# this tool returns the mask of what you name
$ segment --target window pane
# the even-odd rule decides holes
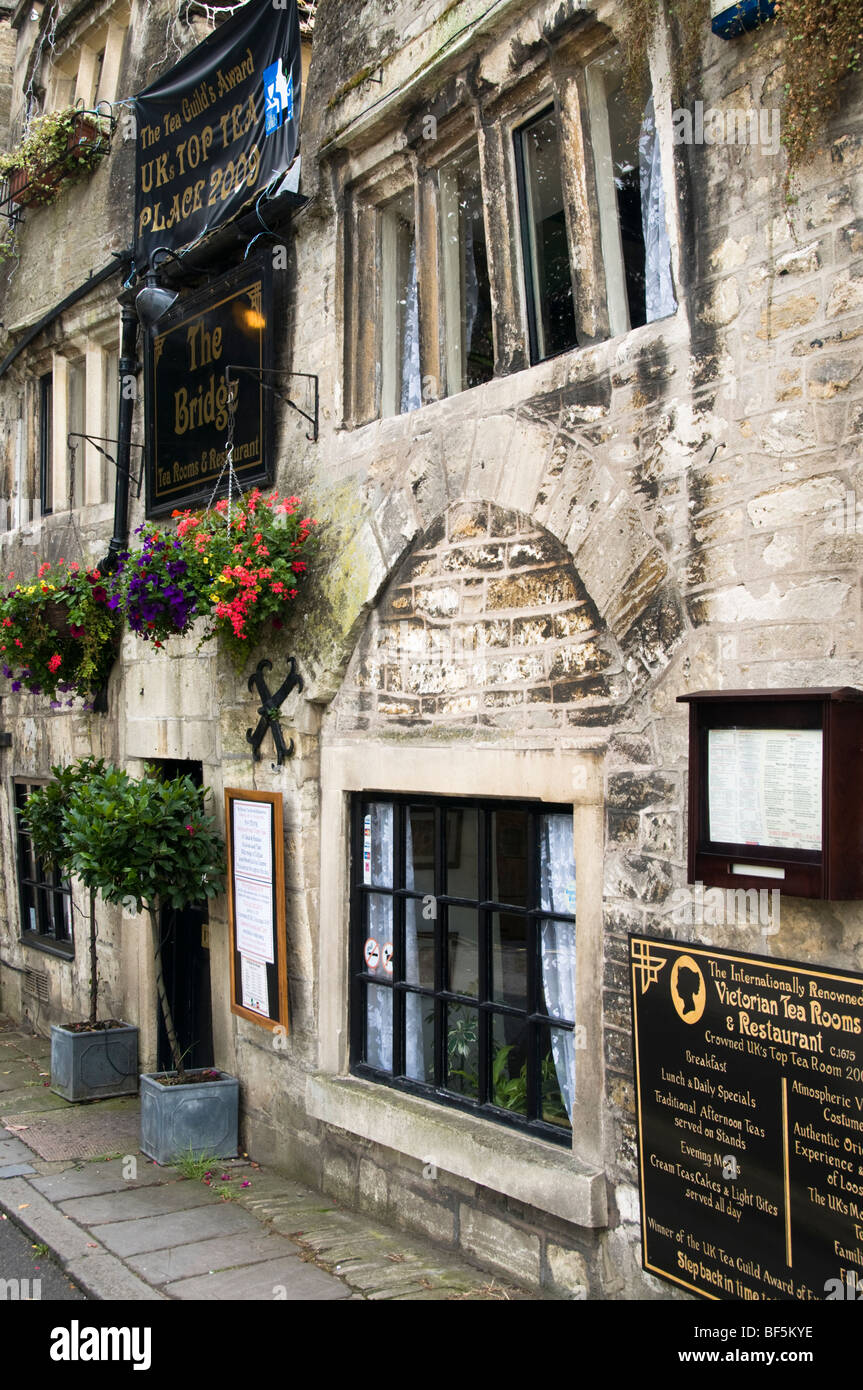
[[[39,423],[39,464],[41,511],[43,515],[50,514],[53,507],[53,379],[50,373],[43,376],[40,380]]]
[[[446,1010],[447,1028],[446,1086],[449,1090],[476,1100],[479,1095],[479,1012],[467,1005],[449,1005]]]
[[[450,905],[448,909],[448,937],[447,941],[448,979],[448,989],[454,993],[478,996],[479,989],[478,938],[478,913],[472,909]]]
[[[414,410],[421,405],[421,387],[416,249],[413,198],[411,194],[405,194],[387,206],[382,213],[382,280],[383,340],[382,363],[382,414],[392,415]]]
[[[393,807],[391,803],[368,803],[363,808],[362,878],[364,884],[385,887],[393,887]]]
[[[540,1118],[548,1123],[570,1129],[575,1085],[575,1034],[566,1030],[544,1027],[540,1031]]]
[[[541,816],[540,823],[540,902],[541,909],[560,914],[575,915],[576,907],[576,878],[573,835],[573,821],[570,815]]]
[[[392,1025],[393,1013],[392,992],[390,988],[369,984],[365,990],[365,1036],[364,1059],[368,1064],[382,1071],[392,1072]]]
[[[407,859],[405,887],[423,895],[435,895],[435,815],[432,807],[409,807],[407,821]]]
[[[522,1020],[496,1014],[493,1019],[492,1040],[492,1074],[489,1098],[492,1104],[522,1115],[527,1115],[527,1026]]]
[[[69,364],[68,371],[68,387],[67,404],[69,433],[82,436],[85,426],[85,397],[86,387],[85,364],[83,358]],[[74,471],[70,481],[70,495],[73,508],[81,506],[84,500],[85,441],[80,437],[73,439],[74,451],[70,451],[70,469]]]
[[[527,1010],[527,917],[514,914],[494,913],[492,920],[492,951],[493,999],[519,1009]]]
[[[492,873],[491,894],[494,901],[521,907],[527,907],[528,843],[528,818],[526,812],[514,811],[495,811],[492,818]]]
[[[475,149],[445,167],[440,174],[440,199],[446,345],[447,390],[449,395],[492,379],[494,366],[491,300],[479,159]]]
[[[607,105],[611,151],[630,327],[643,325],[646,321],[645,298],[645,247],[643,227],[639,154],[640,116],[625,90],[622,77],[609,78],[607,82]]]
[[[406,1076],[434,1085],[434,1005],[432,999],[416,994],[407,994],[405,1001],[406,1031],[406,1051],[405,1056]]]
[[[574,858],[572,817],[568,815],[553,815],[540,817],[540,852],[539,856],[540,904],[544,910],[575,916],[576,908],[576,870]],[[576,940],[575,923],[546,919],[540,925],[540,956],[543,1005],[549,1016],[575,1022]]]
[[[575,346],[577,341],[575,323],[572,282],[561,175],[561,155],[557,119],[554,111],[549,111],[517,132],[523,163],[525,208],[521,211],[526,224],[525,245],[536,353],[541,359]]]
[[[434,938],[435,918],[425,917],[423,901],[418,899],[407,899],[405,903],[406,958],[405,981],[425,989],[434,989]],[[395,977],[400,978],[398,971]]]
[[[448,810],[446,817],[446,891],[449,896],[474,899],[478,897],[478,873],[479,817],[476,808]]]
[[[381,979],[389,978],[392,974],[394,932],[393,909],[393,899],[387,896],[376,894],[369,894],[365,900],[366,913],[363,952],[363,969]]]

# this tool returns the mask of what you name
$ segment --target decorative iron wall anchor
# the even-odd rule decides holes
[[[266,659],[259,662],[255,672],[248,680],[248,690],[256,688],[262,702],[257,711],[260,717],[256,728],[247,730],[246,739],[252,746],[254,761],[261,760],[260,748],[268,729],[272,732],[279,767],[295,753],[293,739],[286,745],[279,720],[278,712],[288,695],[295,689],[302,691],[304,685],[303,678],[298,674],[296,661],[292,656],[289,660],[287,677],[275,693],[270,694],[264,679],[264,672],[272,668],[273,663]]]

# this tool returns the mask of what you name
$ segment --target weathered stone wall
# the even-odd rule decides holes
[[[439,522],[419,539],[386,588],[354,656],[333,710],[338,731],[370,732],[374,736],[444,734],[447,730],[560,728],[580,721],[582,712],[609,698],[611,678],[623,665],[582,586],[569,555],[557,540],[519,515],[485,503],[455,504]]]
[[[210,650],[178,643],[167,658],[129,639],[113,682],[109,717],[49,716],[29,697],[3,699],[14,749],[0,753],[0,770],[46,775],[52,761],[91,750],[140,766],[149,755],[202,761],[218,815],[225,785],[283,792],[286,850],[291,1036],[274,1040],[227,1008],[228,953],[224,903],[211,913],[215,1058],[243,1080],[246,1146],[339,1196],[455,1243],[491,1265],[578,1297],[664,1297],[675,1295],[640,1272],[627,946],[629,930],[681,937],[671,926],[671,892],[685,882],[686,718],[677,695],[704,688],[862,685],[859,501],[863,500],[863,94],[859,77],[848,80],[822,148],[798,178],[796,203],[785,205],[783,153],[752,146],[671,145],[671,106],[661,48],[653,60],[678,313],[410,413],[349,428],[350,342],[344,342],[351,243],[345,226],[350,186],[378,162],[415,159],[417,120],[433,108],[445,120],[464,109],[464,130],[481,129],[500,94],[527,75],[539,90],[550,43],[578,32],[587,10],[578,4],[321,0],[303,124],[303,188],[313,198],[288,236],[292,282],[281,345],[286,368],[320,374],[321,441],[288,411],[281,416],[276,479],[325,522],[320,560],[293,630],[253,655],[245,672],[234,672]],[[321,843],[321,756],[344,742],[367,748],[372,777],[376,745],[549,752],[572,767],[587,753],[603,760],[602,1168],[608,1183],[608,1225],[582,1226],[506,1196],[495,1171],[481,1184],[448,1171],[443,1156],[432,1180],[419,1158],[312,1117],[311,1088],[331,1039],[321,1036],[330,985],[319,947],[321,876],[346,877],[346,837]],[[32,217],[4,306],[6,327],[30,322],[129,240],[131,149],[119,150],[87,186]],[[701,939],[790,959],[863,970],[863,904],[783,899],[780,932],[768,938],[735,928],[702,928]],[[778,25],[726,44],[706,33],[701,64],[681,104],[772,108],[781,101],[782,35]],[[307,687],[284,707],[297,755],[286,769],[251,763],[244,733],[255,722],[246,682],[257,656],[297,654]],[[86,556],[98,558],[111,532],[109,514],[64,513],[1,537],[0,567],[32,573],[36,557],[67,555],[76,535]],[[154,1046],[154,1004],[141,932],[105,916],[104,939],[122,965],[106,977],[116,1009],[143,1023],[146,1056]],[[164,61],[167,6],[136,6],[124,90],[142,85]],[[0,383],[0,461],[11,478],[23,384],[31,366]],[[6,902],[2,954],[18,970],[27,954],[17,941],[8,796],[1,803]],[[40,1027],[84,999],[82,982],[53,960],[51,1010],[31,1014]],[[506,325],[509,368],[524,360],[523,325]],[[0,971],[3,1007],[18,1010],[20,976]],[[616,31],[618,5],[599,4],[596,20]],[[87,310],[51,331],[57,336],[87,327]],[[494,229],[507,228],[500,199],[489,209]]]

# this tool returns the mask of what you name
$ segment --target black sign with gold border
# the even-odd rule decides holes
[[[706,1298],[743,1301],[820,1300],[848,1297],[849,1286],[863,1294],[863,975],[760,956],[632,935],[629,954],[638,1124],[643,1269]]]
[[[147,516],[156,516],[208,502],[224,467],[228,448],[231,398],[235,400],[233,468],[242,488],[272,480],[273,430],[273,395],[266,385],[273,363],[273,277],[271,260],[264,258],[236,269],[174,305],[148,336],[145,367],[147,443]],[[227,491],[228,476],[225,470],[219,491]],[[226,381],[226,367],[234,369]]]

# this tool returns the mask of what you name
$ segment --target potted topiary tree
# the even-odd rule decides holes
[[[89,1015],[88,1020],[51,1026],[51,1089],[71,1102],[133,1094],[138,1090],[138,1027],[111,1018],[98,1020],[98,961],[97,957],[96,890],[89,887]],[[23,810],[22,820],[38,857],[50,868],[68,869],[67,813],[73,794],[104,773],[104,761],[86,758],[68,767],[52,767],[54,780],[30,794]]]
[[[71,871],[108,901],[148,914],[152,935],[157,989],[175,1070],[141,1075],[141,1150],[162,1165],[190,1149],[227,1157],[237,1153],[239,1083],[237,1079],[215,1070],[186,1071],[177,1041],[174,1022],[164,983],[160,915],[164,905],[179,909],[221,892],[224,878],[224,847],[204,809],[202,795],[189,776],[161,781],[154,770],[139,780],[110,765],[74,791],[68,808],[66,833]]]

